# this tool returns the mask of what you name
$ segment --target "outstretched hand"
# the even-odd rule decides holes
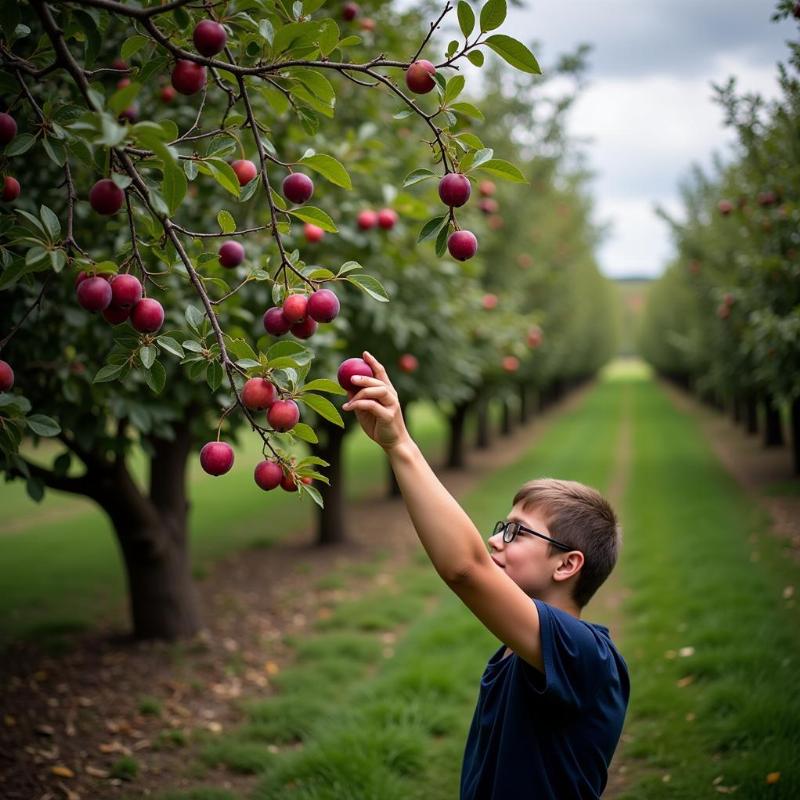
[[[362,356],[372,370],[374,377],[356,375],[352,377],[352,383],[360,387],[356,393],[349,393],[349,398],[342,408],[347,411],[354,411],[361,426],[367,435],[387,451],[410,438],[404,422],[397,392],[393,386],[384,367],[372,355],[365,351]]]

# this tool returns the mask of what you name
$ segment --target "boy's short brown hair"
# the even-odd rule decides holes
[[[622,539],[622,532],[615,513],[610,504],[594,489],[578,482],[546,478],[528,481],[517,492],[513,501],[514,505],[521,503],[525,511],[534,510],[541,513],[552,537],[574,549],[582,552],[585,559],[573,591],[573,598],[582,609],[607,578],[616,563]],[[556,549],[550,544],[551,555]]]

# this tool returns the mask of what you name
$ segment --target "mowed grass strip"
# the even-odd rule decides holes
[[[246,796],[254,800],[450,800],[457,796],[462,754],[482,672],[497,643],[441,582],[421,549],[413,564],[398,572],[392,581],[376,585],[375,576],[349,576],[367,585],[362,596],[341,603],[330,617],[317,621],[315,633],[293,640],[295,659],[275,679],[276,695],[242,702],[247,724],[215,737],[204,735],[200,758],[205,765],[258,776],[253,789]],[[514,491],[528,479],[547,475],[577,479],[605,487],[613,468],[623,389],[616,382],[606,382],[591,391],[579,408],[551,425],[537,446],[516,463],[493,474],[462,502],[482,530],[489,530],[493,522],[507,514]],[[198,795],[172,792],[158,796],[162,800],[187,800]],[[375,562],[375,573],[386,567]]]
[[[634,453],[624,510],[628,528],[622,571],[632,592],[626,611],[625,653],[632,675],[632,701],[626,731],[625,757],[635,778],[625,800],[694,800],[728,794],[752,800],[800,797],[800,617],[794,601],[783,597],[784,587],[797,585],[798,566],[787,557],[784,545],[770,533],[766,515],[745,495],[711,453],[694,418],[675,409],[662,389],[647,380],[633,386]]]
[[[23,484],[15,483],[0,487],[0,500],[10,508],[0,531],[0,562],[3,566],[3,587],[0,593],[0,649],[13,638],[32,637],[57,646],[63,636],[99,624],[125,625],[126,606],[124,573],[112,527],[105,513],[90,501],[51,491],[39,506],[26,497]],[[240,549],[273,544],[287,534],[314,523],[313,504],[278,490],[266,494],[253,483],[253,468],[262,457],[255,437],[243,436],[244,447],[237,450],[234,468],[228,475],[215,478],[202,473],[195,453],[189,464],[190,500],[190,544],[195,575],[202,578],[217,558]],[[345,461],[348,498],[357,499],[385,484],[387,469],[382,451],[357,433],[345,439]],[[432,405],[418,404],[411,407],[410,425],[428,456],[440,460],[446,436],[446,422]],[[141,481],[146,477],[146,464],[140,453],[133,457],[133,471]],[[46,458],[41,454],[34,456],[46,464]]]

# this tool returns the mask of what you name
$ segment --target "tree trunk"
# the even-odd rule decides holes
[[[791,408],[792,444],[793,460],[794,470],[795,474],[800,475],[800,398],[796,398],[792,401]]]
[[[758,424],[757,403],[755,395],[750,392],[745,399],[745,419],[746,431],[748,434],[755,435],[758,433]]]
[[[199,597],[192,578],[187,529],[186,465],[191,446],[191,437],[188,423],[175,425],[175,437],[170,440],[151,437],[150,442],[155,451],[150,461],[150,496],[145,496],[133,480],[123,459],[118,460],[97,475],[93,497],[105,510],[113,524],[125,567],[133,635],[140,639],[158,638],[172,640],[196,634],[202,627]]]
[[[737,425],[741,423],[743,418],[742,409],[741,396],[737,393],[732,396],[732,405],[731,409],[733,422]]]
[[[488,399],[484,394],[478,398],[476,406],[477,427],[476,430],[476,447],[479,449],[487,449],[490,445],[490,420]]]
[[[522,425],[526,424],[529,418],[530,412],[529,392],[525,383],[519,383],[518,386],[519,408],[519,420]]]
[[[392,498],[398,497],[402,495],[400,488],[388,457],[386,458],[387,475],[387,497]],[[400,400],[400,406],[403,418],[410,433],[407,416],[408,402]]]
[[[338,544],[346,540],[345,510],[345,495],[343,483],[344,472],[342,468],[342,447],[346,430],[320,419],[315,429],[319,437],[319,441],[314,447],[314,453],[330,464],[325,473],[330,481],[330,486],[320,481],[317,487],[322,497],[324,508],[317,508],[317,545]]]
[[[464,435],[465,423],[470,402],[465,401],[455,404],[453,412],[449,416],[448,420],[449,424],[449,431],[448,452],[446,464],[446,468],[451,469],[463,469],[465,465],[465,446]]]
[[[502,401],[501,433],[504,436],[509,436],[513,431],[513,423],[511,411],[511,401],[507,398]]]
[[[784,442],[780,413],[779,409],[775,403],[773,397],[767,396],[764,401],[765,419],[764,442],[764,447],[782,446]]]

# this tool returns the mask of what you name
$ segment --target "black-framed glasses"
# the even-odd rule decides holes
[[[566,551],[572,550],[573,548],[550,537],[532,530],[515,521],[499,521],[494,525],[493,536],[502,532],[504,543],[511,543],[518,534],[522,532],[544,539],[559,549]]]

